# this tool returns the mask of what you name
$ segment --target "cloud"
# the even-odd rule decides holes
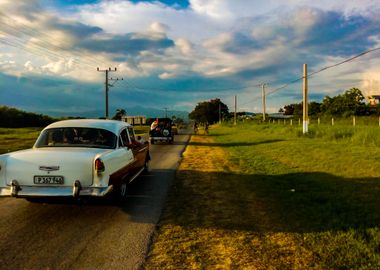
[[[194,46],[191,42],[184,38],[178,38],[175,42],[176,47],[178,48],[183,55],[189,56],[193,54]]]
[[[81,6],[75,14],[70,14],[70,16],[85,24],[98,26],[108,33],[117,34],[121,35],[126,33],[137,32],[143,32],[150,28],[160,26],[165,26],[161,31],[170,32],[173,38],[181,38],[185,34],[187,39],[194,41],[198,41],[207,38],[219,32],[220,26],[220,21],[215,21],[196,12],[192,8],[182,9],[177,9],[173,6],[168,6],[157,1],[149,2],[145,2],[134,3],[130,1],[102,1],[96,4]]]
[[[77,45],[87,50],[97,52],[102,52],[118,54],[131,55],[137,55],[143,51],[153,51],[159,53],[167,48],[174,46],[174,42],[170,39],[169,39],[164,35],[160,34],[152,35],[137,33],[130,33],[123,35],[115,35],[105,38],[103,37],[91,39],[85,39],[78,43]]]
[[[149,27],[149,29],[148,30],[152,32],[161,33],[165,33],[169,31],[170,29],[170,27],[166,25],[159,22],[153,22]]]

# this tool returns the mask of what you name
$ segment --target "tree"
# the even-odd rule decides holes
[[[311,116],[319,116],[321,113],[321,103],[316,102],[312,101],[314,102],[310,102],[308,108],[308,114]]]
[[[326,96],[321,103],[315,102],[310,102],[308,107],[310,116],[330,115],[337,116],[341,116],[345,117],[353,115],[362,115],[377,114],[379,110],[374,109],[369,106],[365,104],[365,99],[361,91],[357,88],[351,88],[351,89],[340,95],[333,97]],[[297,103],[284,106],[285,115],[301,116],[303,112],[303,107],[302,103]]]
[[[366,108],[364,101],[365,99],[361,91],[357,88],[352,88],[344,93],[344,94],[333,97],[326,96],[323,100],[321,107],[321,112],[332,115],[340,116],[361,115],[366,114],[368,110]]]
[[[284,114],[287,115],[291,115],[298,116],[302,115],[302,109],[303,111],[302,104],[303,103],[295,103],[297,104],[292,104],[284,106]]]
[[[121,120],[122,118],[122,117],[126,115],[126,110],[124,109],[116,109],[116,113],[115,114],[112,118],[114,120]]]
[[[229,113],[228,106],[222,102],[221,101],[220,99],[213,99],[213,100],[201,102],[197,104],[194,110],[189,114],[189,118],[198,122],[208,123],[211,124],[215,123],[219,121],[219,106],[220,104],[222,120],[226,115],[227,117]]]

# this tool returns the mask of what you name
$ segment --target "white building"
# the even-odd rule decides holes
[[[123,116],[122,119],[122,121],[126,122],[133,125],[145,125],[146,123],[146,116]]]

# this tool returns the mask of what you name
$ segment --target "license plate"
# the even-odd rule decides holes
[[[34,176],[34,183],[37,184],[63,184],[64,182],[64,180],[63,176]]]

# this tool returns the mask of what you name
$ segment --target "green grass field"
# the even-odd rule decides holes
[[[177,175],[176,183],[171,192],[146,264],[146,269],[177,269],[181,268],[196,269],[380,269],[380,173],[379,166],[380,150],[379,145],[380,127],[322,126],[310,125],[310,134],[304,137],[299,127],[274,124],[240,124],[236,126],[219,126],[211,128],[209,136],[193,136]]]
[[[19,150],[29,148],[33,146],[42,128],[0,128],[0,154]]]

